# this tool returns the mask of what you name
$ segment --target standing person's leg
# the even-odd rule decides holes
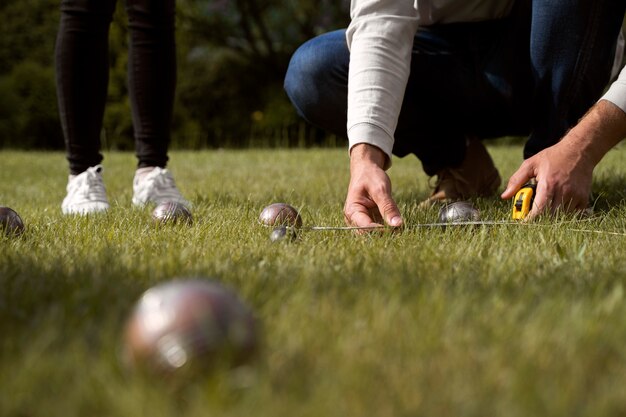
[[[105,210],[109,207],[100,173],[101,169],[99,165],[103,158],[100,152],[100,136],[107,92],[108,76],[108,35],[116,0],[61,0],[61,16],[55,52],[57,92],[61,123],[65,139],[67,155],[70,169],[70,178],[67,189],[68,193],[62,204],[62,211],[67,214],[83,214]]]
[[[609,80],[614,56],[616,43],[626,8],[626,0],[580,0],[574,1],[532,0],[532,14],[530,52],[532,70],[536,87],[533,103],[532,124],[533,131],[523,153],[526,158],[555,143],[576,123],[601,95]]]
[[[135,176],[133,203],[138,206],[149,202],[158,203],[172,201],[188,204],[176,187],[170,172],[164,169],[168,160],[168,151],[176,81],[175,12],[175,0],[127,0],[127,10],[129,21],[130,38],[129,61],[129,82],[138,170]]]
[[[91,1],[87,0],[62,0],[60,22],[56,44],[56,69],[57,93],[61,122],[66,144],[67,156],[71,174],[79,174],[88,168],[98,164],[103,160],[100,151],[100,137],[107,92],[108,76],[108,35],[116,0]]]
[[[175,14],[175,0],[127,0],[127,8],[130,35],[129,52],[129,86],[133,117],[134,134],[136,142],[136,151],[139,167],[165,167],[168,160],[167,154],[169,143],[176,79]]]

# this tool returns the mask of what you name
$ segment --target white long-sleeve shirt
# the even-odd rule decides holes
[[[351,52],[350,61],[348,89],[348,117],[347,126],[350,149],[358,143],[368,143],[378,147],[387,154],[389,167],[394,140],[394,135],[410,70],[412,45],[418,26],[439,23],[470,22],[502,18],[510,13],[514,0],[351,0],[351,22],[347,31],[347,43]]]
[[[611,102],[617,106],[626,113],[626,66],[620,73],[616,81],[612,83],[608,90],[601,99],[603,99]]]

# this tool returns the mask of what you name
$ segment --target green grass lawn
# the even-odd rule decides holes
[[[62,153],[0,152],[0,204],[17,209],[27,226],[27,232],[18,239],[0,238],[0,415],[26,417],[51,416],[369,416],[626,416],[626,236],[578,231],[573,229],[626,233],[626,148],[613,150],[596,170],[594,184],[596,208],[593,218],[578,222],[570,217],[543,219],[533,225],[435,229],[410,229],[398,234],[359,237],[349,232],[308,232],[295,244],[271,244],[268,230],[256,223],[261,209],[272,202],[287,202],[299,208],[307,225],[343,225],[342,206],[348,179],[346,150],[292,150],[172,152],[170,166],[183,193],[194,203],[195,225],[158,228],[151,223],[150,210],[131,209],[134,156],[128,153],[106,153],[104,177],[112,207],[106,215],[83,218],[63,217],[60,208],[68,176]],[[234,288],[255,312],[262,334],[259,358],[247,368],[218,372],[174,390],[167,383],[128,372],[120,362],[121,329],[134,303],[145,289],[176,277],[208,277]],[[394,160],[391,172],[395,197],[409,225],[435,221],[438,210],[419,211],[416,204],[429,194],[428,181],[415,157]],[[521,147],[513,145],[489,148],[505,180],[521,162]],[[511,203],[494,199],[477,201],[484,220],[508,220]]]

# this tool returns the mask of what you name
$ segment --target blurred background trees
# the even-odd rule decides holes
[[[177,7],[178,86],[173,127],[173,148],[188,148],[262,146],[306,146],[330,143],[335,139],[307,125],[297,116],[281,87],[290,56],[300,44],[320,33],[347,26],[349,0],[178,0]],[[62,149],[63,145],[56,101],[54,78],[54,47],[59,15],[59,0],[21,0],[0,3],[0,91],[0,147],[23,148]],[[127,86],[127,31],[124,1],[120,0],[110,35],[110,72],[109,95],[103,130],[104,146],[109,149],[133,149],[132,126]]]

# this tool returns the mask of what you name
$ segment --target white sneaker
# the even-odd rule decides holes
[[[136,206],[142,206],[148,203],[160,204],[167,202],[176,202],[185,205],[188,209],[191,205],[181,194],[176,185],[172,174],[166,169],[155,167],[147,173],[142,173],[138,169],[133,181],[133,188],[134,194],[131,202]]]
[[[67,194],[62,203],[62,210],[63,214],[76,214],[83,215],[105,211],[109,208],[109,205],[101,173],[103,168],[100,164],[89,168],[80,174],[70,178],[67,185]]]

